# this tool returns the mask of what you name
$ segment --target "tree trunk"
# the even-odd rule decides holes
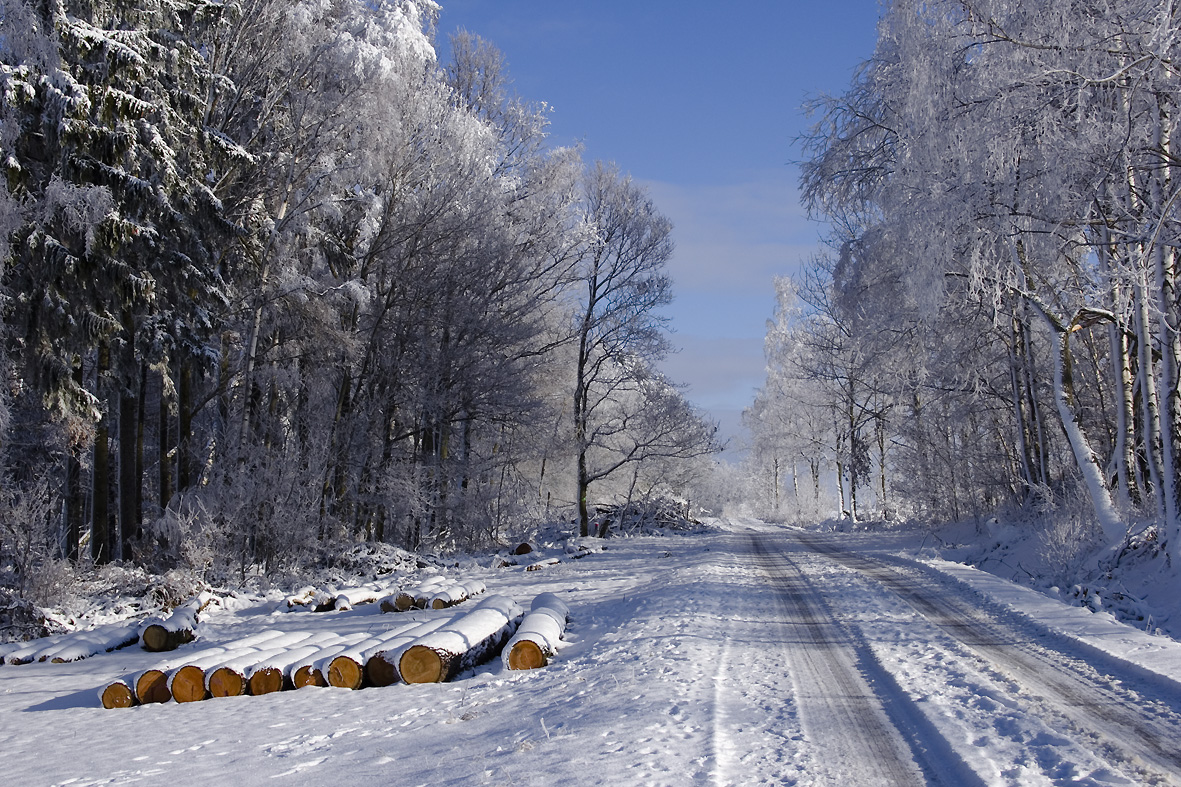
[[[1159,211],[1160,217],[1148,250],[1151,255],[1156,295],[1159,299],[1158,324],[1158,337],[1161,360],[1159,376],[1162,501],[1165,519],[1170,535],[1176,533],[1181,523],[1179,516],[1177,447],[1178,435],[1178,420],[1181,416],[1181,394],[1178,390],[1179,376],[1179,340],[1178,331],[1181,327],[1181,317],[1176,299],[1175,252],[1158,238],[1176,194],[1166,201],[1165,196],[1170,186],[1165,181],[1169,173],[1169,141],[1164,133],[1168,111],[1165,97],[1159,96],[1154,126],[1154,147],[1160,151],[1162,166],[1155,168],[1150,177],[1150,197],[1154,210]]]
[[[140,524],[136,517],[137,499],[141,485],[137,472],[136,451],[138,440],[139,407],[137,397],[124,390],[119,393],[119,455],[119,499],[118,503],[120,548],[120,557],[124,560],[132,560],[133,539],[138,538]]]
[[[109,563],[112,559],[109,499],[109,436],[110,402],[108,398],[107,408],[96,426],[92,461],[91,542],[91,556],[94,563],[98,565]],[[98,349],[97,384],[100,389],[106,385],[105,378],[110,366],[110,354],[109,347],[104,341]]]
[[[1152,360],[1151,325],[1149,314],[1147,288],[1142,278],[1137,282],[1135,323],[1137,333],[1138,369],[1138,384],[1140,389],[1145,455],[1157,516],[1164,520],[1166,513],[1163,489],[1161,454],[1161,422]]]
[[[191,486],[191,446],[193,411],[193,388],[191,363],[182,359],[180,366],[178,384],[178,431],[176,449],[176,468],[177,492],[185,492]]]
[[[173,495],[173,488],[172,457],[173,449],[170,439],[171,434],[169,404],[166,392],[165,375],[161,372],[160,381],[158,429],[157,431],[159,459],[158,478],[159,505],[162,512],[166,509]]]
[[[83,524],[84,510],[83,474],[81,456],[81,447],[71,444],[66,460],[66,474],[63,505],[65,524],[65,557],[72,562],[78,562]],[[81,388],[83,383],[83,367],[80,359],[73,369],[74,382]]]
[[[1118,544],[1126,536],[1126,528],[1115,508],[1096,455],[1092,449],[1073,409],[1074,400],[1069,339],[1072,331],[1069,327],[1064,330],[1043,310],[1039,310],[1055,340],[1055,351],[1054,396],[1060,419],[1091,500],[1093,509],[1103,533],[1107,546]]]

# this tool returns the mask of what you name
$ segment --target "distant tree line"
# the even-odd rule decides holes
[[[756,436],[755,460],[769,506],[787,494],[807,504],[834,484],[842,510],[853,516],[899,513],[954,520],[1004,509],[1038,515],[1063,510],[1092,524],[1093,543],[1118,544],[1132,528],[1164,543],[1178,544],[1181,431],[1181,352],[1178,247],[1181,242],[1181,71],[1181,10],[1166,2],[1052,2],[1029,4],[981,0],[892,1],[884,7],[877,48],[844,95],[814,102],[816,124],[803,142],[802,193],[811,212],[833,228],[831,250],[815,258],[803,276],[780,282],[779,310],[766,339],[770,376],[746,417]]]
[[[5,0],[0,3],[0,151],[7,186],[0,191],[0,381],[0,559],[17,577],[43,559],[283,566],[330,545],[365,540],[439,549],[496,542],[509,527],[581,511],[581,531],[588,531],[588,497],[669,493],[667,463],[691,461],[716,449],[712,430],[653,365],[666,352],[659,309],[672,297],[664,266],[672,253],[671,228],[641,188],[611,165],[583,165],[578,151],[546,144],[547,108],[515,96],[498,50],[474,35],[457,35],[449,64],[438,64],[432,39],[438,6],[428,0],[151,0]]]

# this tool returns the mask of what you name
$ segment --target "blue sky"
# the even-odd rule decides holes
[[[658,208],[673,220],[677,252],[669,266],[677,298],[667,312],[678,352],[663,364],[672,379],[687,385],[687,397],[718,421],[736,454],[741,454],[740,414],[764,379],[762,340],[774,307],[773,276],[794,273],[819,247],[821,228],[806,221],[796,195],[798,149],[793,141],[810,124],[800,108],[811,95],[843,92],[859,63],[873,55],[879,11],[877,0],[706,2],[702,0],[439,0],[442,10],[438,32],[441,57],[445,58],[447,37],[461,27],[488,39],[504,53],[516,90],[523,98],[551,105],[551,136],[555,144],[583,143],[587,160],[613,161],[648,188]]]

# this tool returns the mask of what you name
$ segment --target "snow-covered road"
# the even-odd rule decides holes
[[[6,784],[377,784],[843,785],[885,784],[1084,785],[1181,784],[1175,741],[1181,740],[1181,647],[952,564],[915,558],[918,538],[904,535],[832,535],[743,522],[708,535],[611,540],[608,551],[533,572],[466,565],[458,570],[523,603],[538,592],[557,592],[573,611],[565,647],[550,667],[513,674],[496,661],[449,684],[344,690],[311,688],[260,697],[239,697],[107,711],[97,707],[96,690],[115,677],[151,666],[160,657],[134,648],[73,663],[0,667],[0,740]],[[276,604],[242,600],[204,621],[200,640],[184,648],[222,644],[262,629],[378,631],[392,622],[371,606],[338,613],[272,613]]]

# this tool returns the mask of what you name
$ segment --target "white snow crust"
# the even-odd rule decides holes
[[[473,570],[506,611],[548,592],[570,609],[563,647],[547,668],[509,672],[499,659],[441,684],[361,689],[309,688],[257,697],[245,696],[104,710],[95,699],[102,686],[164,663],[178,666],[190,661],[236,661],[243,641],[262,654],[285,642],[294,648],[270,659],[281,666],[323,659],[325,647],[368,649],[385,633],[411,622],[449,626],[464,616],[466,606],[383,616],[375,603],[327,615],[274,615],[275,599],[208,610],[202,615],[201,639],[166,655],[128,648],[65,664],[0,665],[0,751],[4,751],[4,783],[13,785],[234,784],[466,785],[493,784],[809,785],[832,773],[839,758],[802,712],[790,670],[792,651],[765,580],[737,547],[752,531],[778,538],[783,529],[742,520],[704,535],[611,539],[609,550],[532,573],[521,567]],[[789,557],[862,650],[887,694],[909,699],[945,743],[930,755],[955,760],[984,785],[1129,785],[1143,782],[1132,766],[1110,761],[1089,737],[1045,713],[1021,686],[965,649],[883,586],[850,569],[797,546]],[[920,551],[921,534],[844,535],[843,545],[931,576],[949,597],[984,609],[1080,663],[1126,664],[1140,691],[1175,709],[1181,686],[1181,644]]]

